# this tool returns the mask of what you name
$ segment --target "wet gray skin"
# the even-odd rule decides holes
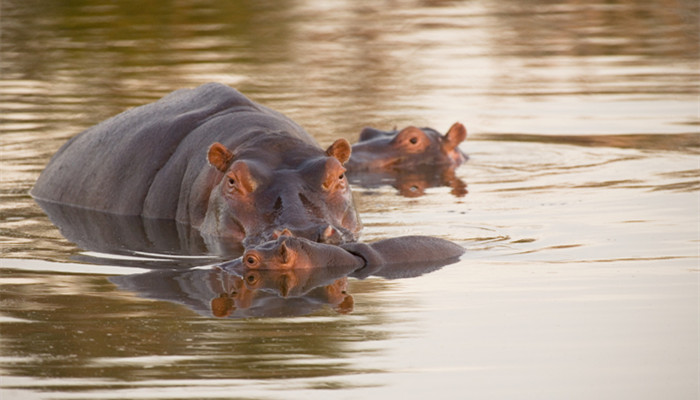
[[[247,249],[243,256],[227,264],[231,268],[238,269],[242,268],[263,270],[272,269],[299,269],[322,268],[330,266],[352,266],[355,271],[365,268],[375,270],[388,266],[412,264],[427,264],[446,261],[454,261],[466,251],[460,246],[445,239],[423,236],[405,236],[387,239],[371,243],[346,243],[339,246],[313,242],[306,239],[284,235],[275,240]]]
[[[359,141],[352,146],[352,156],[346,166],[351,171],[362,171],[382,169],[389,169],[410,170],[424,165],[437,166],[457,166],[466,161],[468,157],[458,147],[460,143],[466,139],[467,133],[465,127],[460,123],[455,123],[444,136],[432,128],[419,128],[410,126],[399,131],[383,131],[372,128],[366,128],[361,132]]]
[[[203,237],[240,243],[248,247],[276,238],[283,229],[310,240],[335,244],[355,241],[362,226],[355,208],[343,165],[350,156],[350,144],[344,139],[339,139],[325,150],[301,127],[280,113],[253,102],[232,88],[218,84],[206,84],[194,89],[178,90],[156,102],[129,110],[97,125],[72,138],[56,153],[43,172],[31,192],[36,199],[44,202],[68,205],[120,215],[175,220],[199,230]]]

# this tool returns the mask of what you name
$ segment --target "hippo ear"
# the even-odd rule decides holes
[[[351,152],[351,147],[348,141],[344,138],[340,138],[333,143],[326,151],[326,155],[334,157],[340,161],[342,165],[350,158]]]
[[[455,122],[443,138],[444,147],[449,151],[457,147],[460,143],[466,139],[467,133],[466,128],[460,122]]]
[[[222,172],[226,172],[230,164],[230,162],[234,157],[233,153],[222,144],[218,142],[213,143],[208,150],[208,160],[210,164]]]
[[[281,259],[281,264],[285,264],[289,263],[291,257],[291,253],[286,244],[286,241],[283,241],[280,246],[279,251],[279,252]]]
[[[343,301],[334,307],[335,311],[341,314],[348,314],[352,312],[354,308],[354,299],[352,295],[348,294],[344,297]]]
[[[223,318],[229,316],[235,309],[235,305],[233,299],[225,294],[220,294],[219,297],[213,299],[210,304],[212,313],[215,317]]]

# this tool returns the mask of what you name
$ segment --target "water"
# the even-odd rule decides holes
[[[579,398],[696,399],[698,394],[700,124],[699,5],[694,1],[529,2],[476,0],[470,1],[329,2],[315,1],[46,2],[6,0],[2,2],[0,223],[1,395],[2,399],[351,398]],[[147,103],[181,87],[193,87],[210,80],[228,84],[299,122],[325,146],[340,136],[353,142],[364,125],[385,129],[412,124],[445,131],[455,120],[466,124],[470,137],[461,147],[472,158],[445,187],[408,179],[408,192],[381,181],[352,187],[365,225],[362,237],[366,242],[410,233],[450,238],[468,249],[460,262],[412,279],[348,278],[347,289],[354,299],[351,311],[318,301],[304,315],[267,318],[224,319],[211,316],[194,294],[210,294],[198,278],[207,268],[164,278],[170,265],[211,265],[211,258],[140,253],[127,256],[80,248],[66,239],[27,194],[37,176],[58,146],[78,132],[129,107]],[[157,283],[190,282],[189,292],[172,289],[140,294],[122,284],[160,265]]]

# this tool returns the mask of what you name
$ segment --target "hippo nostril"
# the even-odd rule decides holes
[[[285,228],[281,231],[280,236],[286,236],[293,237],[294,235],[289,229]]]
[[[292,237],[294,236],[292,232],[287,228],[283,228],[282,230],[276,229],[273,232],[270,239],[275,240],[279,238],[279,237],[286,236]]]

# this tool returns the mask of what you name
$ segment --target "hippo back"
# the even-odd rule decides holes
[[[248,99],[236,90],[222,84],[210,83],[194,89],[177,90],[156,102],[131,109],[90,128],[68,141],[51,160],[39,178],[31,193],[36,199],[66,204],[123,215],[143,215],[155,218],[175,218],[179,202],[185,197],[182,193],[205,166],[208,146],[217,141],[233,146],[261,133],[270,132],[283,132],[292,140],[301,141],[320,150],[313,138],[297,124],[283,115]]]

